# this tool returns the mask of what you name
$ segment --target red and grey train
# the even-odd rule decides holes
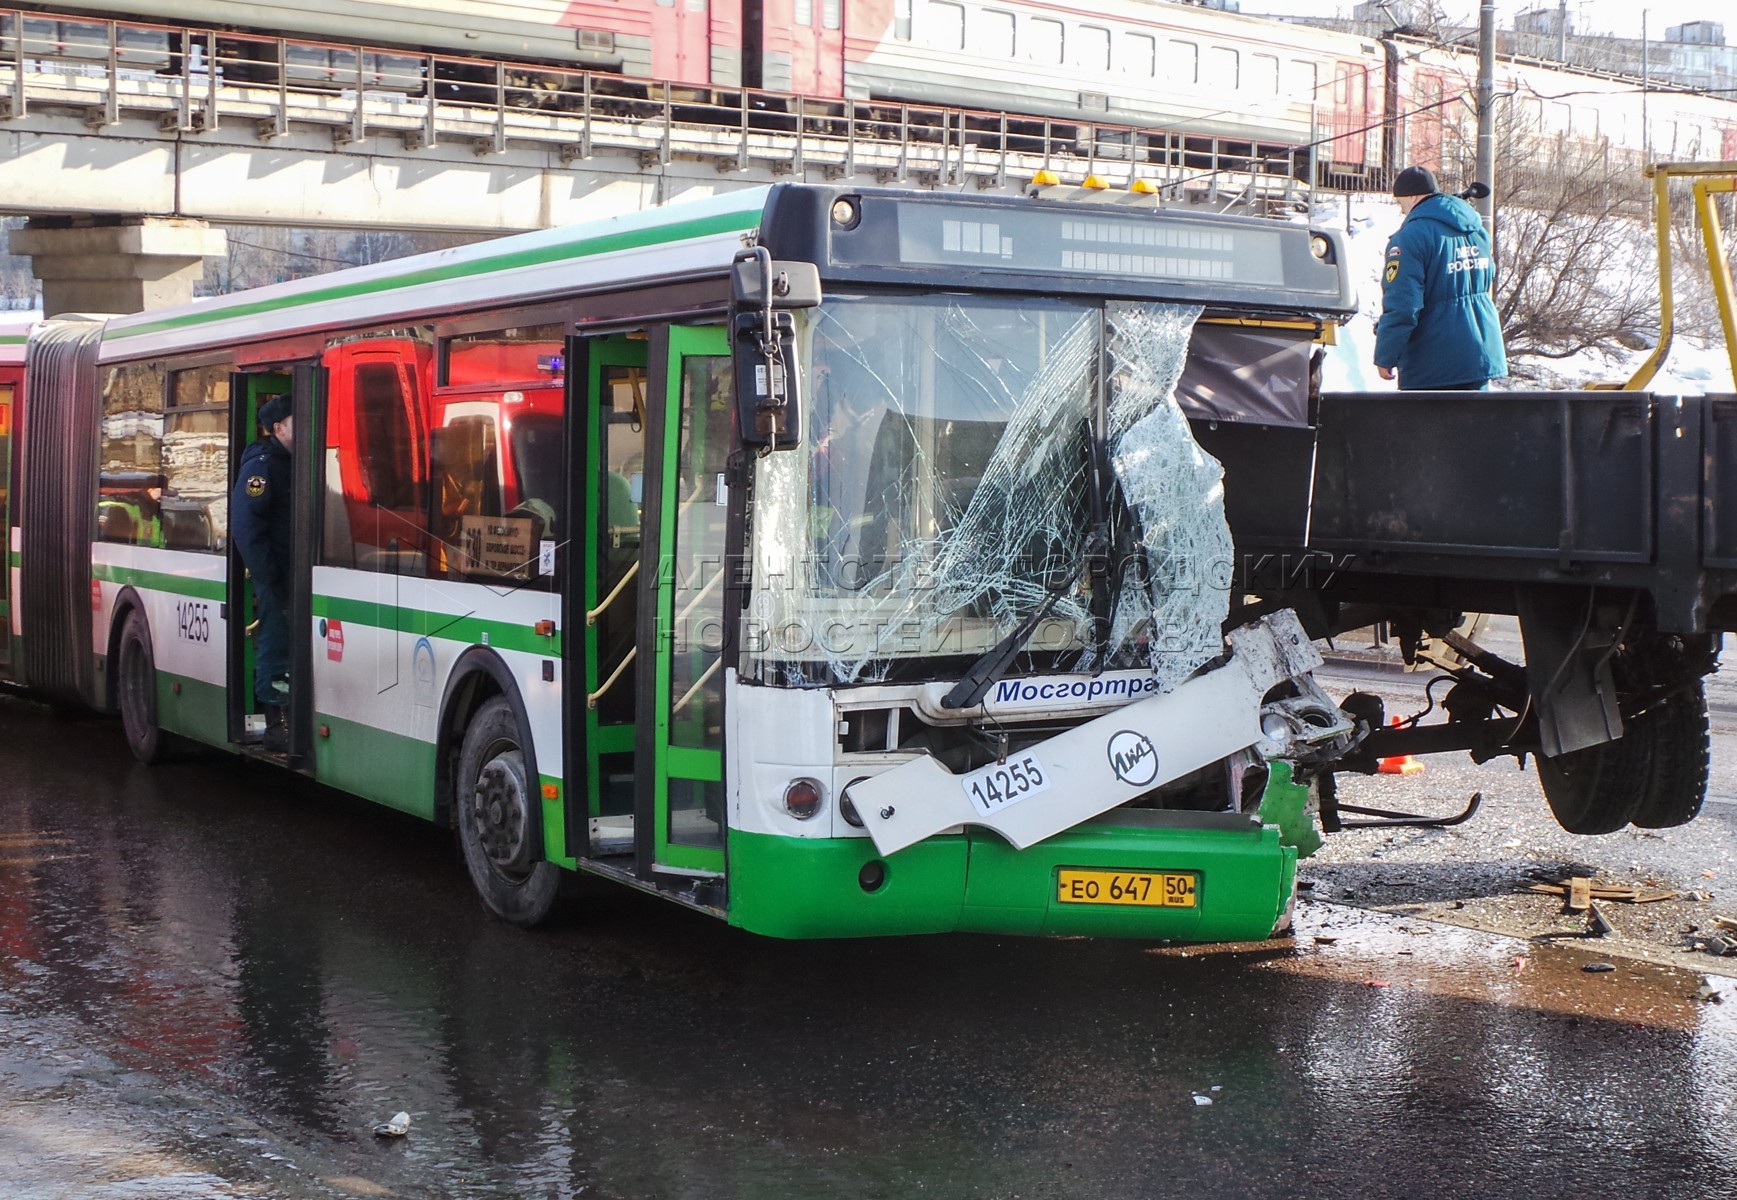
[[[209,29],[217,13],[245,58],[251,33],[613,74],[630,89],[633,81],[667,81],[690,90],[752,88],[875,113],[904,103],[1165,131],[1171,138],[1218,139],[1232,155],[1308,154],[1322,181],[1380,186],[1404,162],[1436,163],[1447,130],[1469,126],[1475,58],[1468,50],[1397,38],[1380,39],[1161,0],[294,0],[108,0],[99,7],[70,0],[0,14],[0,42],[22,15],[28,44],[78,42],[77,20],[55,21],[50,12],[82,12],[164,26]],[[1513,106],[1513,119],[1536,134],[1605,145],[1615,152],[1683,159],[1737,160],[1737,101],[1654,85],[1644,93],[1635,80],[1516,60],[1500,63],[1497,89]],[[571,78],[558,72],[522,75],[559,96]]]

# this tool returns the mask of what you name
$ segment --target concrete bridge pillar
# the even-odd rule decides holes
[[[50,315],[75,312],[130,313],[187,303],[202,274],[204,258],[227,255],[226,234],[197,219],[142,217],[34,217],[10,234],[11,253],[31,256],[34,274],[42,282],[44,311]]]

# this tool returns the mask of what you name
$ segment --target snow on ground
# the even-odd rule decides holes
[[[1359,314],[1337,332],[1339,344],[1329,349],[1323,370],[1324,391],[1365,391],[1394,390],[1394,384],[1380,379],[1373,365],[1375,323],[1381,312],[1380,278],[1387,239],[1403,218],[1391,196],[1358,196],[1327,199],[1316,204],[1312,220],[1347,232],[1351,267],[1361,303]],[[1735,392],[1731,363],[1723,344],[1698,344],[1679,334],[1649,390],[1661,395],[1692,395]],[[1525,369],[1539,381],[1522,386],[1573,390],[1593,385],[1619,383],[1629,378],[1645,359],[1648,352],[1616,349],[1608,353],[1590,351],[1561,361],[1524,360]]]

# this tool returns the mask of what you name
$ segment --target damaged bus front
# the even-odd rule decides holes
[[[1320,658],[1293,615],[1282,610],[1227,630],[1233,557],[1219,464],[1198,447],[1175,397],[1197,329],[1249,329],[1295,347],[1305,377],[1310,343],[1354,308],[1334,237],[1302,225],[1034,202],[792,188],[775,192],[761,236],[768,282],[783,264],[816,264],[821,287],[781,308],[769,281],[737,318],[742,427],[768,444],[741,475],[751,496],[732,611],[741,613],[728,673],[730,919],[750,929],[785,936],[968,930],[1215,940],[1263,938],[1286,920],[1305,797],[1293,770],[1345,752],[1357,729],[1310,678]],[[788,395],[742,384],[791,373]]]

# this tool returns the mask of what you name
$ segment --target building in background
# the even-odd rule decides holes
[[[1516,15],[1510,29],[1498,31],[1497,52],[1503,55],[1569,65],[1576,68],[1646,78],[1655,83],[1708,91],[1737,90],[1737,47],[1727,46],[1723,22],[1704,19],[1664,28],[1660,36],[1643,39],[1576,32],[1566,4],[1539,6]],[[1281,17],[1277,19],[1376,36],[1396,33],[1475,46],[1476,27],[1449,23],[1436,0],[1365,0],[1353,7],[1351,18]]]

